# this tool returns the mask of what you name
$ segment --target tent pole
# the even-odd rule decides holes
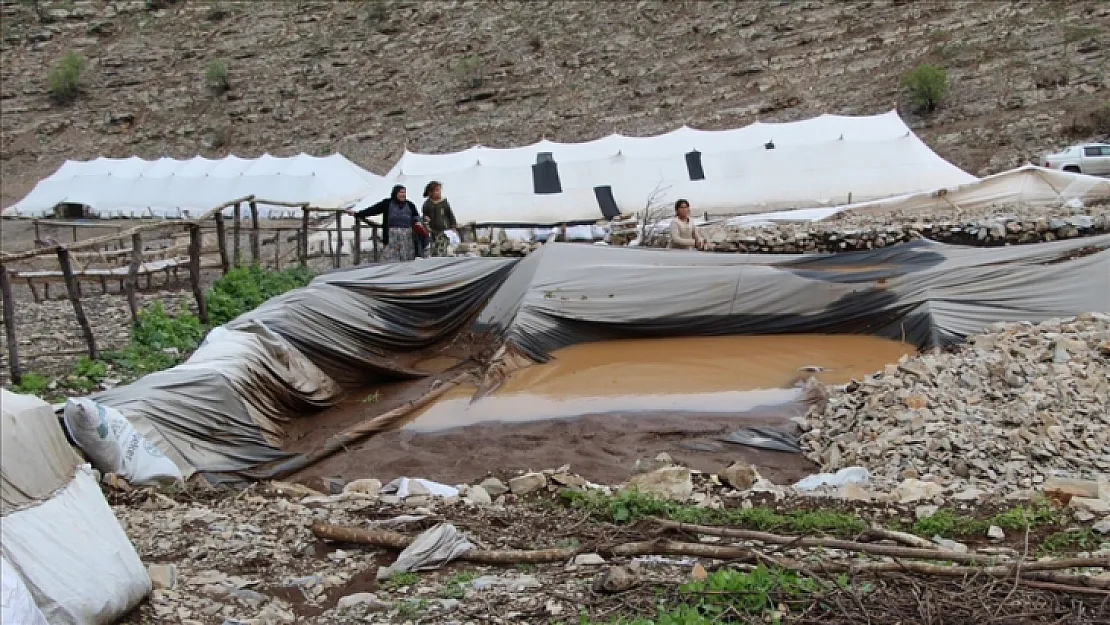
[[[342,222],[342,213],[335,213],[336,219],[336,228],[337,240],[335,256],[333,263],[333,268],[340,268],[342,265],[343,231]]]
[[[77,279],[73,272],[71,257],[69,250],[63,247],[57,251],[58,258],[69,298],[73,306],[76,318],[81,328],[88,347],[90,359],[99,360],[99,353],[93,333],[83,309],[80,299],[80,293]]]
[[[274,271],[281,271],[281,264],[280,245],[282,230],[278,229],[275,235],[274,242]]]
[[[374,259],[375,263],[380,262],[379,240],[378,225],[373,223],[372,227],[373,249],[374,255]]]
[[[361,227],[359,218],[355,217],[353,221],[353,263],[355,267],[361,264]]]
[[[309,233],[310,215],[309,206],[306,204],[302,206],[302,226],[299,235],[300,259],[301,265],[307,267],[309,254]]]
[[[17,385],[22,382],[22,372],[19,359],[13,294],[7,267],[0,263],[0,293],[3,297],[4,326],[6,338],[11,382]],[[36,231],[38,226],[36,222]]]

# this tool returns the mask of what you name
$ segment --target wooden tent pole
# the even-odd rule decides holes
[[[223,275],[227,275],[230,269],[230,264],[228,254],[225,230],[224,218],[222,212],[217,212],[214,217],[215,223],[218,248],[222,271]]]
[[[261,260],[260,241],[261,241],[259,225],[259,215],[256,201],[252,199],[249,203],[252,225],[251,244],[252,264],[261,265]]]
[[[131,237],[132,253],[127,280],[126,292],[133,323],[136,325],[139,323],[139,308],[137,300],[138,280],[138,276],[142,261],[143,254],[142,243],[142,236],[140,232],[134,232]]]
[[[207,324],[209,320],[201,280],[201,266],[202,236],[200,226],[192,223],[189,228],[190,241],[189,246],[189,270],[192,289],[198,308],[198,316],[202,324]]]
[[[234,207],[233,224],[233,263],[237,268],[241,263],[241,203],[236,203]]]

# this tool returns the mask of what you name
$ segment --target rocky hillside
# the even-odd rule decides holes
[[[405,146],[416,151],[459,149],[477,143],[500,147],[547,137],[574,142],[610,133],[651,134],[684,124],[704,128],[732,128],[758,120],[785,121],[823,113],[868,114],[889,110],[897,101],[911,125],[942,155],[975,174],[1000,170],[1071,139],[1103,136],[1109,131],[1094,113],[1108,106],[1110,4],[1093,0],[1066,2],[915,2],[880,0],[851,4],[818,1],[732,2],[419,2],[398,0],[247,2],[144,0],[0,0],[3,67],[0,74],[2,206],[13,202],[67,158],[107,156],[206,156],[341,152],[367,168],[384,172]],[[914,112],[898,80],[905,71],[925,61],[948,69],[950,93],[939,110],[926,116]],[[46,84],[49,68],[71,49],[87,58],[79,97],[65,106],[52,101]],[[227,63],[229,90],[218,93],[206,86],[206,67],[217,58]]]

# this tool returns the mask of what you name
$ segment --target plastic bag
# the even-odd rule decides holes
[[[0,613],[0,623],[17,625],[48,625],[46,618],[39,609],[21,577],[5,558],[0,557]]]
[[[870,478],[870,472],[865,468],[856,466],[854,467],[849,467],[839,470],[836,474],[824,473],[815,474],[802,479],[793,486],[800,490],[814,490],[824,485],[835,486],[842,486],[848,483],[867,483]]]
[[[95,467],[103,473],[116,473],[131,483],[140,485],[161,482],[182,482],[183,478],[180,469],[155,446],[144,438],[119,411],[86,398],[68,400],[64,409],[64,423],[72,438],[89,457]]]

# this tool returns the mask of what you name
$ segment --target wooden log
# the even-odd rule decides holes
[[[308,242],[310,223],[310,212],[308,206],[302,206],[302,224],[300,234],[300,261],[302,266],[307,266],[309,251],[309,240]]]
[[[4,327],[8,354],[10,377],[13,384],[20,384],[22,380],[22,372],[18,350],[18,342],[16,328],[14,298],[8,271],[6,266],[0,264],[0,294],[3,298]]]
[[[73,306],[77,321],[82,330],[88,349],[89,357],[94,360],[99,359],[99,351],[91,327],[83,309],[77,280],[74,275],[69,250],[61,247],[57,252],[58,259],[67,289],[68,296]]]
[[[233,218],[233,262],[236,267],[241,264],[241,205],[236,203]]]
[[[357,266],[361,264],[361,230],[360,219],[354,217],[353,224],[353,265]]]
[[[343,231],[342,224],[342,213],[336,215],[336,220],[335,225],[337,237],[335,256],[333,263],[334,268],[340,268],[342,265]]]
[[[222,212],[218,212],[214,217],[216,230],[216,235],[221,266],[223,275],[228,275],[230,268],[230,263],[228,255],[224,218]]]
[[[379,228],[377,224],[373,224],[372,227],[373,251],[374,255],[373,256],[375,262],[380,262],[379,237]]]
[[[192,289],[198,308],[198,316],[202,324],[207,324],[209,320],[201,280],[201,270],[200,266],[202,245],[200,225],[194,224],[190,226],[190,241],[189,270]]]
[[[252,229],[251,238],[251,246],[252,264],[257,265],[261,264],[261,254],[260,247],[261,237],[259,229],[259,214],[257,204],[254,200],[250,200],[249,205],[251,216],[251,225]]]

